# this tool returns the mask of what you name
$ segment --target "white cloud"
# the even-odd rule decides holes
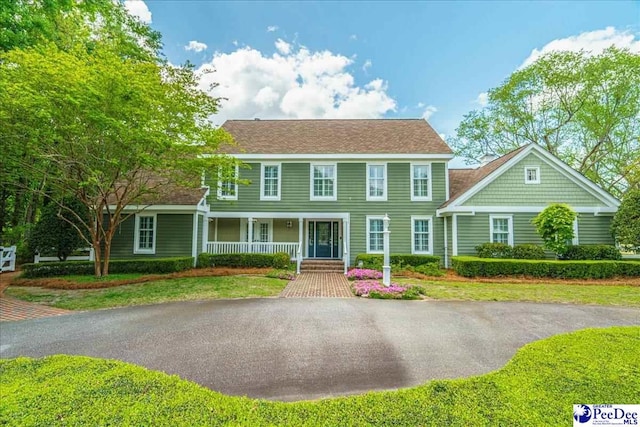
[[[483,107],[487,106],[488,102],[488,92],[484,92],[480,93],[474,102],[482,107]]]
[[[201,72],[214,69],[216,73],[201,73],[201,87],[215,96],[224,98],[220,112],[211,119],[218,124],[229,118],[236,119],[249,119],[257,117],[265,119],[284,118],[378,118],[390,111],[396,111],[396,102],[387,93],[387,83],[380,79],[375,79],[361,86],[356,85],[349,68],[354,63],[353,59],[327,51],[312,51],[302,46],[294,46],[283,41],[288,47],[281,44],[276,53],[270,56],[250,47],[241,48],[229,53],[216,52],[210,62],[202,65],[197,71]],[[210,89],[213,82],[220,84]]]
[[[540,56],[553,51],[571,51],[575,52],[583,50],[592,54],[597,55],[610,46],[614,45],[620,48],[627,48],[636,53],[640,53],[640,39],[636,38],[636,35],[629,31],[621,31],[617,30],[613,27],[608,27],[602,30],[598,30],[582,33],[578,35],[560,39],[556,39],[548,43],[540,49],[534,49],[529,56],[523,63],[520,68],[526,67],[536,61]]]
[[[204,43],[193,40],[191,41],[190,41],[188,45],[185,46],[185,50],[190,51],[200,52],[206,50],[208,46]]]
[[[278,30],[280,28],[276,25],[272,25],[267,27],[267,32],[274,32]]]
[[[142,22],[149,25],[152,21],[152,15],[149,9],[146,4],[143,0],[124,0],[124,6],[128,13],[133,16],[137,18]]]
[[[372,61],[368,59],[367,59],[362,67],[363,72],[367,73],[367,71],[372,65]]]
[[[438,111],[438,110],[435,106],[431,105],[428,105],[425,109],[421,117],[422,118],[428,121],[432,115]]]
[[[276,48],[280,53],[284,55],[288,55],[291,51],[291,45],[283,40],[279,38],[278,38],[275,43]]]
[[[418,102],[418,105],[417,103],[416,107],[421,109],[421,108],[425,107],[426,104],[423,102]]]
[[[357,35],[355,34],[351,34],[349,37],[350,40],[355,41],[357,40]]]

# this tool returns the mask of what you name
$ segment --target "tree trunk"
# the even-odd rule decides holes
[[[94,272],[96,277],[98,278],[102,277],[101,260],[101,252],[100,241],[96,238],[93,239],[94,259]]]
[[[112,237],[111,233],[108,233],[108,235],[105,239],[105,246],[103,258],[103,264],[102,273],[103,277],[108,275],[109,273],[110,250],[111,248],[111,237]]]

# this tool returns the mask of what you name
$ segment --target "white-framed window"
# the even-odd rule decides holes
[[[384,234],[383,233],[384,227],[383,220],[383,216],[367,216],[366,219],[367,253],[383,253],[383,238]]]
[[[261,179],[260,200],[272,200],[279,201],[281,198],[281,163],[261,163]]]
[[[513,246],[513,219],[511,215],[490,215],[490,242],[495,243],[504,243]]]
[[[273,219],[253,219],[253,235],[252,242],[260,242],[264,243],[273,241]],[[240,232],[242,242],[248,242],[249,228],[249,223],[247,218],[241,218],[240,225],[241,229]]]
[[[310,200],[318,200],[333,201],[337,200],[337,163],[312,163],[310,166]]]
[[[218,199],[225,200],[238,200],[238,187],[237,182],[239,171],[238,166],[234,166],[232,170],[227,170],[223,175],[222,171],[219,171],[218,188],[217,195]],[[233,174],[232,179],[227,179]]]
[[[367,189],[366,200],[371,201],[387,201],[387,167],[386,163],[367,163]]]
[[[417,163],[411,163],[411,201],[430,201],[432,198],[431,165],[430,163],[419,164]]]
[[[525,180],[525,184],[540,184],[540,167],[536,166],[525,166],[524,171]]]
[[[156,214],[135,214],[134,254],[155,254],[156,233],[157,227],[157,218]]]
[[[433,233],[432,216],[412,216],[411,219],[412,243],[412,254],[433,254]]]
[[[578,218],[577,216],[574,220],[573,225],[573,230],[574,236],[571,243],[573,245],[578,245],[579,243],[579,237],[578,222]]]

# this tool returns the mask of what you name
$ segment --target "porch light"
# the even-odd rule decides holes
[[[289,219],[286,223],[286,227],[288,228],[292,228],[292,221],[290,220]]]

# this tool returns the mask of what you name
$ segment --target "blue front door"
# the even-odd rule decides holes
[[[340,247],[341,239],[340,234],[339,221],[309,221],[307,231],[308,257],[313,258],[340,258]]]
[[[315,249],[316,257],[321,258],[328,258],[332,257],[332,233],[331,222],[324,222],[317,221],[315,229]]]

